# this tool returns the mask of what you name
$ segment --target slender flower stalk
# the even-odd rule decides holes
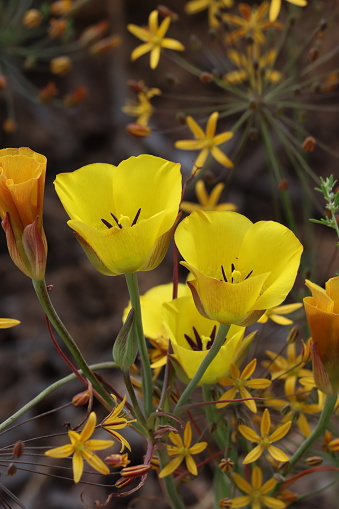
[[[38,281],[32,280],[36,294],[43,309],[55,329],[74,358],[85,375],[91,383],[93,387],[102,397],[106,403],[109,410],[114,406],[114,402],[102,385],[95,376],[88,365],[77,345],[58,315],[49,297],[44,279]]]
[[[129,292],[131,304],[135,311],[134,326],[137,338],[142,367],[143,378],[142,379],[143,387],[144,409],[147,418],[153,411],[153,404],[152,400],[153,392],[152,371],[150,366],[150,362],[147,349],[146,342],[143,329],[141,311],[137,274],[135,272],[130,274],[125,274],[125,276]]]
[[[229,325],[220,324],[216,337],[211,347],[206,356],[201,363],[196,373],[189,383],[179,399],[173,413],[176,414],[180,412],[180,408],[184,405],[193,391],[198,385],[206,370],[218,353],[225,340],[225,338],[229,329]]]

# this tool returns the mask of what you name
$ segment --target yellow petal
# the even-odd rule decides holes
[[[186,119],[187,124],[189,128],[195,136],[196,138],[201,139],[205,139],[205,134],[203,130],[191,116],[187,116]]]
[[[202,140],[179,140],[175,142],[175,147],[182,150],[200,150],[204,145],[204,141]]]
[[[74,451],[74,447],[71,443],[66,445],[62,446],[46,451],[45,454],[46,455],[50,457],[59,458],[64,458],[72,455]]]
[[[79,451],[75,451],[73,457],[72,461],[73,471],[74,482],[77,483],[80,481],[83,471],[83,467],[84,467],[83,463],[83,459],[81,454]]]
[[[185,6],[185,12],[189,14],[193,14],[201,11],[207,8],[210,2],[210,0],[190,0]]]
[[[189,453],[192,454],[198,454],[205,450],[208,445],[207,442],[201,442],[197,443],[189,448]]]
[[[19,324],[21,322],[19,321],[14,319],[4,318],[0,318],[0,329],[3,329],[10,328]]]
[[[261,488],[261,493],[266,494],[273,490],[277,484],[277,481],[273,478],[270,479],[264,483],[264,484]]]
[[[251,498],[248,496],[242,496],[238,497],[232,498],[232,505],[231,507],[235,509],[237,508],[241,508],[246,506],[251,502]]]
[[[214,158],[221,164],[226,167],[232,167],[234,166],[232,161],[217,147],[213,147],[211,150],[211,153]]]
[[[112,440],[87,440],[86,443],[86,448],[90,450],[100,450],[105,449],[111,447],[114,443],[114,441]]]
[[[261,499],[262,503],[266,506],[272,509],[284,509],[286,508],[286,504],[282,501],[272,497],[268,496],[262,496]]]
[[[111,472],[110,471],[107,465],[94,453],[85,449],[85,450],[82,451],[83,458],[87,461],[90,466],[99,472],[105,475],[109,474]]]
[[[339,276],[327,280],[326,285],[326,292],[328,296],[332,299],[334,303],[333,310],[334,313],[339,314]]]
[[[180,455],[169,462],[165,467],[158,475],[159,478],[162,478],[174,472],[180,465],[184,458]]]
[[[247,454],[243,461],[243,464],[248,464],[253,462],[257,460],[261,455],[263,451],[264,447],[260,444],[261,445],[256,446],[251,452]]]
[[[161,51],[161,47],[159,46],[153,46],[150,56],[150,65],[151,69],[155,69],[159,63]]]
[[[145,54],[151,51],[153,47],[151,43],[146,43],[139,46],[138,46],[132,51],[131,56],[131,60],[134,61]]]
[[[195,192],[200,204],[205,205],[209,204],[209,198],[204,181],[199,179],[196,183],[195,188]],[[224,185],[225,184],[221,184],[223,190]],[[217,200],[215,201],[218,201],[218,197]]]
[[[254,358],[244,369],[241,374],[241,378],[244,379],[250,378],[251,374],[252,375],[256,368],[257,363],[257,359]]]
[[[188,471],[193,475],[198,475],[198,470],[195,462],[191,455],[186,455],[185,460]]]
[[[280,462],[285,462],[289,461],[289,458],[283,451],[276,447],[272,445],[268,445],[270,446],[267,446],[267,450],[273,458]]]
[[[185,46],[180,42],[174,39],[166,38],[162,41],[161,45],[164,49],[165,48],[178,51],[183,51],[185,50]]]
[[[244,479],[239,475],[237,473],[233,473],[233,479],[238,488],[242,491],[246,493],[251,494],[253,490],[252,486]]]
[[[279,440],[285,436],[288,432],[289,431],[292,424],[292,421],[289,421],[284,424],[278,427],[269,437],[270,442],[274,442]]]
[[[239,425],[238,430],[239,428],[239,431],[246,439],[251,441],[254,442],[259,442],[262,440],[261,439],[255,431],[251,428],[247,426],[243,425]]]
[[[217,112],[213,112],[210,116],[207,122],[206,129],[206,138],[211,139],[214,137],[216,129],[219,113]]]
[[[219,145],[226,142],[234,136],[233,132],[224,132],[217,135],[213,138],[213,141],[215,145]]]
[[[155,8],[150,14],[148,20],[149,30],[150,28],[151,33],[155,35],[155,34],[158,35],[158,12]],[[165,24],[169,24],[167,20]],[[170,22],[170,17],[169,20]]]
[[[184,434],[184,441],[183,439],[184,446],[185,448],[189,448],[190,445],[192,440],[192,431],[190,422],[188,421],[185,427]]]
[[[91,412],[89,417],[79,437],[80,441],[84,442],[90,438],[93,433],[95,429],[97,420],[95,412]]]
[[[261,434],[262,437],[266,437],[269,433],[270,431],[271,423],[270,414],[267,408],[264,411],[263,416],[261,422],[260,428]]]
[[[271,4],[269,14],[269,20],[272,22],[276,20],[279,14],[281,6],[281,0],[271,0]]]
[[[143,28],[133,24],[128,24],[127,27],[128,31],[130,32],[139,39],[145,42],[149,42],[151,38],[151,35],[149,31]]]
[[[222,395],[219,399],[220,400],[232,400],[235,398],[237,391],[237,389],[233,387],[234,388],[230,389],[224,393]],[[216,406],[217,409],[222,408],[229,404],[228,402],[223,402],[225,403],[218,403]],[[220,383],[224,383],[220,381],[227,379],[221,378],[222,379],[218,379],[219,384]]]
[[[255,466],[252,473],[251,479],[253,488],[256,490],[258,490],[261,488],[263,479],[262,472],[260,468],[256,466]]]

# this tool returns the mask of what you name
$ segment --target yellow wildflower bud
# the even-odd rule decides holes
[[[0,150],[0,215],[2,219],[2,226],[6,234],[8,249],[13,261],[23,273],[35,280],[40,280],[44,278],[47,253],[47,244],[42,224],[42,211],[46,166],[47,162],[46,157],[26,148]]]
[[[222,472],[231,472],[234,466],[234,462],[229,458],[223,458],[218,465]]]
[[[22,22],[25,27],[30,28],[34,28],[39,26],[41,22],[43,17],[41,12],[39,10],[35,9],[30,9],[25,12]]]
[[[50,23],[48,30],[48,34],[51,39],[55,39],[59,38],[64,34],[66,29],[67,29],[68,24],[67,20],[63,18],[59,19],[55,18],[51,18],[49,23]]]
[[[81,406],[86,405],[92,396],[92,391],[89,389],[75,395],[72,399],[72,402],[74,406]]]
[[[312,457],[306,458],[306,460],[305,460],[308,466],[317,466],[323,463],[324,460],[325,459],[319,456],[314,456]]]
[[[81,85],[79,85],[76,89],[66,95],[63,99],[64,104],[69,107],[72,107],[77,105],[84,101],[87,97],[88,96],[88,92],[87,88]]]
[[[15,120],[11,118],[8,118],[4,120],[3,125],[3,130],[7,133],[12,133],[16,131],[17,127]]]
[[[51,60],[50,65],[50,69],[53,74],[60,75],[64,75],[68,73],[71,70],[72,66],[72,62],[69,56],[61,56],[55,58]]]
[[[131,123],[127,125],[126,130],[128,133],[136,137],[148,137],[151,133],[151,129],[150,127],[135,123]]]
[[[122,40],[120,36],[114,35],[116,36],[111,36],[96,42],[95,43],[91,45],[90,50],[89,50],[92,55],[99,55],[104,54],[110,51],[121,44]]]
[[[219,507],[229,509],[232,507],[232,500],[228,498],[224,498],[224,499],[219,500]]]
[[[79,38],[79,43],[83,45],[87,45],[99,39],[107,32],[109,27],[109,23],[106,19],[97,23],[86,28],[82,33]]]
[[[52,102],[54,98],[58,95],[59,92],[54,81],[50,81],[46,86],[39,90],[38,96],[41,102],[48,104],[48,103]]]

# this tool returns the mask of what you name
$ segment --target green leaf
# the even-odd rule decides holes
[[[120,368],[123,371],[130,368],[135,361],[138,352],[138,348],[137,337],[135,333],[134,322],[135,311],[134,308],[131,308],[126,319],[126,320],[118,334],[113,346],[113,359]]]

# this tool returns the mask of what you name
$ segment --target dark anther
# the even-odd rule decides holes
[[[232,272],[235,271],[235,266],[232,262],[231,267]]]
[[[244,279],[245,280],[249,278],[253,272],[253,271],[252,269],[249,273]]]
[[[192,349],[192,350],[197,351],[199,350],[196,344],[192,338],[191,338],[186,334],[184,334],[184,336],[187,342]]]
[[[199,334],[195,327],[193,325],[193,330],[195,337],[196,343],[198,347],[199,350],[202,350],[203,348],[202,342]]]
[[[136,224],[141,212],[141,208],[139,208],[134,219],[133,218],[133,223],[132,221],[131,226],[132,226]]]
[[[206,349],[209,350],[212,346],[214,342],[216,334],[216,326],[214,326],[210,335],[210,342],[209,340],[206,346]]]
[[[110,229],[111,227],[112,229],[112,226],[109,222],[102,218],[101,219],[101,220],[106,227]]]
[[[112,217],[115,221],[118,227],[121,229],[123,228],[122,225],[119,224],[119,221],[115,215],[111,212],[112,213],[110,213]]]
[[[222,277],[223,275],[224,282],[228,282],[223,266],[221,264]]]

